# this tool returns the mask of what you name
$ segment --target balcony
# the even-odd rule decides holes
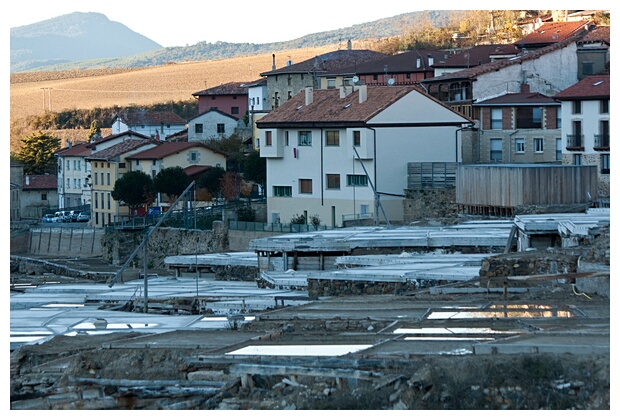
[[[594,137],[594,150],[601,151],[610,151],[609,134],[595,134]]]
[[[566,149],[570,151],[584,151],[584,148],[583,135],[567,135],[566,138],[567,141],[566,145]]]

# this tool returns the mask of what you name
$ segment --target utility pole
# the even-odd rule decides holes
[[[48,109],[51,113],[51,89],[53,88],[41,88],[43,95],[43,106],[44,112],[46,109],[45,98],[46,94],[45,96],[46,89],[48,92]]]

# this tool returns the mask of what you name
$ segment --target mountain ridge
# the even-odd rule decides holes
[[[221,41],[210,43],[203,41],[190,45],[165,48],[119,23],[111,21],[103,14],[92,12],[76,12],[28,25],[11,29],[11,73],[30,71],[49,71],[87,69],[106,67],[123,67],[127,68],[163,65],[172,62],[225,59],[245,55],[252,55],[276,51],[313,47],[341,43],[345,45],[348,40],[376,39],[402,35],[407,28],[424,18],[428,18],[438,25],[446,24],[449,11],[442,10],[406,13],[329,31],[313,33],[292,40],[262,44],[244,43],[232,43]],[[106,49],[110,45],[117,47],[122,43],[113,41],[121,39],[119,34],[125,37],[122,44],[137,45],[136,51],[130,52],[117,51],[114,55]],[[89,56],[61,55],[59,49],[65,50],[92,51],[98,52]],[[89,22],[91,26],[105,27],[97,31],[86,31],[85,26]],[[63,29],[56,34],[55,25],[63,24]],[[42,37],[51,38],[51,42],[43,43]],[[74,29],[68,32],[73,36],[67,36],[67,28]],[[110,40],[110,35],[114,33],[114,39]]]

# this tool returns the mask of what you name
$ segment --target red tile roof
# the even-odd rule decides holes
[[[323,54],[296,64],[294,64],[270,71],[261,73],[261,76],[296,73],[306,73],[310,72],[317,73],[327,73],[349,68],[365,63],[389,56],[375,51],[367,50],[350,50],[339,50]]]
[[[185,124],[185,120],[175,113],[170,111],[148,111],[140,108],[139,110],[123,111],[116,115],[127,125],[159,125],[163,123],[166,124]]]
[[[250,82],[231,82],[196,92],[191,95],[195,96],[210,96],[233,95],[247,95],[248,91],[247,84]]]
[[[350,67],[342,69],[338,69],[338,71],[333,73],[325,73],[324,76],[328,76],[331,74],[382,74],[387,71],[388,74],[393,73],[400,73],[422,71],[426,70],[428,71],[432,70],[431,66],[428,64],[429,56],[432,57],[434,62],[444,62],[453,54],[449,51],[445,50],[412,50],[392,55],[388,55],[372,61],[360,63]],[[420,59],[420,65],[418,68],[418,59]]]
[[[555,22],[545,23],[534,31],[515,43],[515,44],[521,48],[533,47],[546,45],[563,41],[584,31],[591,22],[587,21],[574,21],[572,22]]]
[[[604,43],[610,46],[610,26],[599,26],[592,30],[587,33],[577,44],[581,45],[593,43]]]
[[[127,140],[110,147],[104,150],[94,153],[85,159],[92,160],[110,160],[137,149],[145,145],[151,144],[156,145],[160,144],[163,142],[152,139],[141,139],[137,140]]]
[[[204,148],[219,154],[225,155],[224,153],[199,142],[192,141],[190,142],[167,142],[150,149],[142,151],[127,157],[127,159],[162,159],[168,156],[170,156],[191,148]]]
[[[491,57],[494,55],[504,56],[502,55],[515,56],[521,52],[514,44],[495,44],[491,45],[477,45],[450,57],[443,63],[438,63],[432,66],[436,68],[465,67],[471,67],[491,62]]]
[[[560,92],[553,97],[560,100],[583,99],[610,99],[610,75],[599,75],[597,76],[589,76],[568,88]]]
[[[128,137],[127,140],[138,139],[148,139],[150,137],[130,130],[122,133],[110,135],[91,142],[81,143],[68,148],[59,149],[55,154],[62,157],[77,156],[90,156],[96,148],[96,146],[109,141],[120,138]]]
[[[26,190],[57,190],[57,179],[56,175],[45,174],[47,175],[25,175],[23,182],[23,189]]]
[[[314,123],[321,123],[327,125],[341,126],[345,124],[352,125],[362,125],[395,102],[412,91],[416,91],[443,106],[447,108],[443,103],[427,95],[418,88],[412,85],[388,86],[367,86],[367,99],[363,102],[359,103],[359,92],[354,92],[345,97],[340,99],[340,89],[314,90],[312,104],[305,106],[305,91],[301,92],[286,102],[280,107],[270,112],[256,123],[259,128],[282,126],[307,126]]]
[[[510,93],[495,98],[475,103],[475,106],[487,106],[510,105],[532,105],[543,106],[541,105],[549,106],[560,105],[560,103],[549,97],[539,93]]]
[[[494,61],[489,63],[451,73],[447,73],[443,75],[427,79],[420,81],[423,83],[431,83],[436,81],[455,80],[471,79],[481,75],[497,71],[502,68],[514,65],[519,65],[525,61],[537,59],[544,55],[567,46],[581,39],[582,35],[575,35],[575,36],[553,44],[535,50],[528,53],[513,58]]]
[[[184,172],[190,177],[194,177],[203,173],[207,171],[212,168],[213,168],[213,166],[207,165],[193,165],[183,169]]]

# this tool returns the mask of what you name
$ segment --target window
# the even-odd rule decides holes
[[[111,193],[107,193],[107,209],[111,209]]]
[[[609,112],[609,100],[607,99],[603,99],[605,100],[600,100],[599,105],[599,113],[604,114],[608,114]]]
[[[562,142],[561,138],[556,138],[556,160],[558,161],[562,161]]]
[[[515,144],[515,152],[518,153],[525,153],[525,139],[521,138],[517,138]]]
[[[328,78],[327,81],[327,87],[328,89],[337,87],[336,86],[336,79],[334,78]]]
[[[272,131],[266,131],[265,134],[265,146],[272,146]]]
[[[491,111],[491,129],[502,129],[502,109],[500,108],[492,108]]]
[[[534,152],[537,153],[543,153],[544,151],[544,139],[542,138],[535,138],[533,139],[534,147]]]
[[[347,185],[350,186],[367,186],[368,184],[368,180],[366,176],[367,175],[347,175]]]
[[[339,146],[339,131],[326,131],[326,146]]]
[[[369,209],[369,205],[367,204],[361,204],[360,207],[360,214],[366,216],[370,215]]]
[[[107,184],[108,186],[112,184],[111,183],[110,181],[111,181],[110,177],[111,175],[109,171],[107,174]]]
[[[203,125],[204,124],[199,123],[195,124],[195,133],[198,134],[202,134],[203,132]]]
[[[326,174],[326,177],[327,189],[334,189],[339,190],[340,188],[340,175],[338,174]]]
[[[556,108],[556,128],[561,129],[562,127],[562,117],[561,108],[557,107]]]
[[[285,146],[289,146],[289,131],[285,131]]]
[[[353,146],[355,147],[359,147],[361,144],[361,132],[357,130],[353,131]]]
[[[312,144],[312,138],[311,134],[313,134],[309,131],[299,131],[298,136],[298,145],[301,146],[311,146]]]
[[[119,169],[124,169],[126,166],[127,165],[123,162],[122,162],[118,164]]]
[[[580,154],[574,154],[574,162],[573,160],[574,165],[582,165],[582,155]]]
[[[41,193],[41,200],[43,201],[47,201],[47,194],[45,193]]]
[[[299,179],[299,192],[302,194],[312,194],[312,180],[310,179]]]
[[[490,142],[490,161],[493,162],[501,162],[502,160],[502,139],[491,139]]]
[[[609,174],[610,172],[610,154],[601,154],[600,157],[600,164],[601,174]]]
[[[94,172],[94,185],[98,185],[98,172]]]
[[[94,195],[95,200],[94,205],[95,208],[98,208],[98,196],[99,196],[98,192],[95,192]]]
[[[517,107],[516,110],[517,121],[516,122],[516,129],[538,128],[542,128],[542,109],[539,107]]]
[[[291,197],[292,195],[292,187],[288,186],[274,186],[273,189],[273,196],[276,197]]]
[[[582,62],[582,75],[586,76],[589,75],[593,75],[593,62],[584,62],[586,61]]]
[[[194,151],[192,152],[190,152],[190,162],[197,162],[198,160],[198,153]]]
[[[225,132],[225,124],[220,123],[218,124],[217,125],[217,133],[220,134],[224,134]]]
[[[581,114],[581,105],[582,105],[580,100],[577,100],[572,102],[572,113],[575,114]]]
[[[232,107],[231,108],[231,115],[238,115],[239,113],[239,107],[235,106],[234,106]]]

